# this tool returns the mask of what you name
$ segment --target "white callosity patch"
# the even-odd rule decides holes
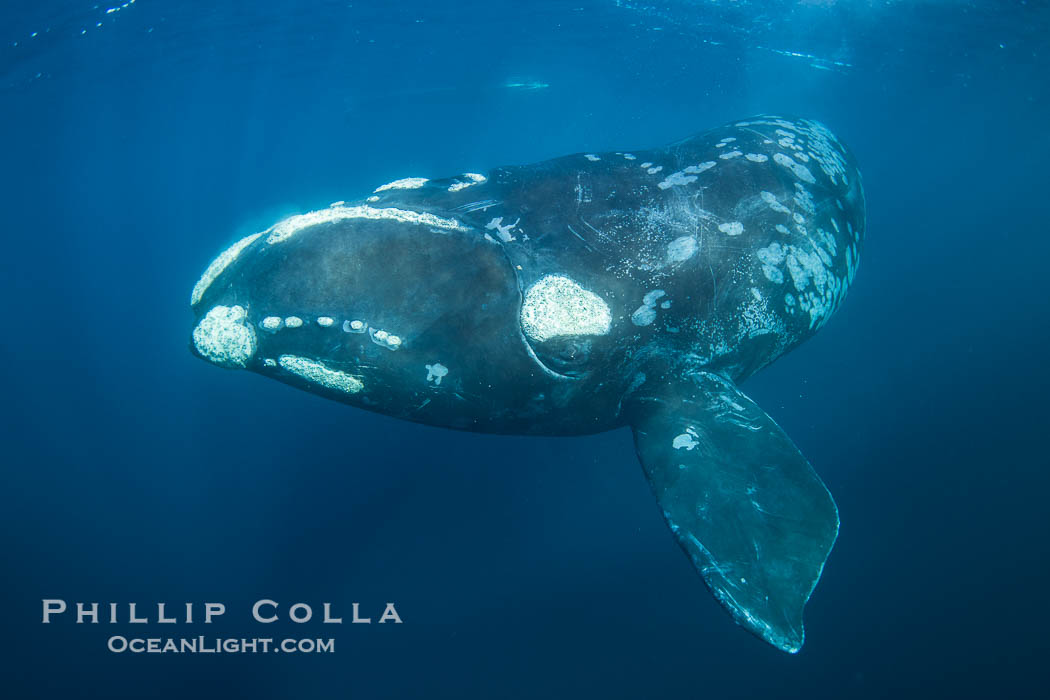
[[[631,318],[633,324],[639,326],[647,326],[652,324],[656,318],[656,311],[655,307],[642,305],[633,312]]]
[[[283,319],[275,316],[267,316],[260,322],[259,326],[265,330],[273,332],[281,328],[283,324]]]
[[[675,437],[672,442],[672,447],[677,450],[682,449],[689,451],[693,450],[699,443],[696,438],[697,436],[696,432],[691,428],[687,428],[685,433],[680,434]]]
[[[811,184],[815,183],[816,181],[810,170],[804,165],[800,163],[796,163],[790,156],[780,153],[778,153],[773,156],[774,161],[778,164],[792,171],[795,176],[804,181]]]
[[[396,180],[392,182],[383,185],[375,189],[373,193],[378,193],[383,191],[395,189],[416,189],[421,187],[429,181],[428,178],[416,177],[409,177]]]
[[[366,206],[358,206],[344,207],[340,206],[316,211],[290,217],[278,223],[268,230],[267,243],[274,244],[287,240],[302,230],[317,225],[352,219],[388,220],[452,230],[465,230],[457,219],[439,217],[432,214],[394,208],[377,208]]]
[[[510,232],[520,223],[520,217],[512,224],[503,224],[503,217],[498,217],[492,219],[486,226],[486,230],[495,230],[500,240],[504,242],[511,242],[517,240]]]
[[[316,319],[317,324],[323,327],[331,327],[334,323],[334,319],[331,317],[325,316],[321,316]]]
[[[712,161],[706,161],[696,165],[691,165],[684,168],[682,172],[689,174],[699,174],[716,166],[716,162]]]
[[[796,193],[794,197],[794,201],[802,211],[809,215],[814,215],[816,212],[816,206],[812,194],[800,183],[795,183],[795,187]]]
[[[256,351],[256,337],[254,329],[245,323],[247,313],[243,307],[236,305],[231,307],[219,306],[212,308],[198,324],[194,330],[192,336],[195,348],[202,357],[220,366],[230,368],[245,368]]]
[[[766,278],[777,283],[783,283],[788,277],[797,294],[785,295],[785,309],[793,315],[800,311],[808,314],[810,328],[819,327],[827,320],[844,297],[849,281],[849,275],[844,279],[837,278],[831,271],[833,260],[830,254],[811,238],[805,246],[785,245],[775,242],[757,251],[756,255]],[[818,228],[818,239],[826,244],[831,235]]]
[[[424,365],[428,373],[426,379],[427,382],[433,382],[436,386],[441,384],[442,378],[448,374],[448,368],[439,362],[434,362],[436,363]]]
[[[520,317],[522,329],[529,338],[541,342],[557,337],[591,335],[607,335],[611,326],[611,312],[605,301],[569,278],[556,275],[548,275],[534,283],[525,293]]]
[[[474,185],[485,182],[488,179],[483,175],[476,173],[464,173],[461,177],[465,179],[465,181],[454,183],[446,189],[450,192],[456,192]]]
[[[844,185],[849,185],[846,173],[846,163],[837,140],[824,125],[816,121],[806,120],[804,124],[809,137],[809,147],[814,159],[834,185],[841,179]]]
[[[242,251],[262,235],[260,232],[243,238],[229,247],[214,260],[207,268],[200,279],[193,288],[191,296],[191,306],[197,305],[211,284],[239,255]]]
[[[349,333],[364,333],[366,329],[366,325],[363,321],[357,320],[346,320],[342,325],[342,331]]]
[[[303,326],[303,321],[300,317],[294,316],[290,316],[284,319],[284,323],[287,328],[298,328]]]
[[[594,162],[599,161],[602,159],[600,157],[594,154],[585,154],[584,157],[589,161]]]
[[[658,300],[666,296],[665,290],[660,289],[656,289],[646,293],[643,297],[643,304],[650,306],[654,306]]]
[[[729,152],[721,154],[719,157],[720,159],[727,160],[733,159],[739,157],[744,154],[738,150],[734,150]]]
[[[668,263],[681,263],[695,256],[699,249],[699,245],[697,239],[692,236],[684,236],[676,239],[667,245],[667,259]]]
[[[763,163],[768,161],[768,156],[763,154],[749,153],[745,155],[747,160],[758,163]]]
[[[363,382],[358,378],[345,372],[327,367],[324,363],[310,359],[292,355],[283,355],[278,358],[279,365],[287,371],[301,378],[325,388],[348,394],[356,394],[364,388]]]
[[[401,338],[384,330],[374,329],[370,329],[370,337],[374,343],[390,350],[396,350],[400,348],[403,342]]]
[[[783,214],[790,214],[790,209],[780,203],[779,199],[773,193],[766,191],[762,191],[760,195],[764,202],[768,204],[771,209],[775,212]]]
[[[647,169],[647,173],[651,175],[656,174],[663,170],[663,166],[654,166],[656,167],[651,167]]]
[[[786,250],[780,243],[774,242],[768,246],[757,251],[756,255],[761,263],[763,272],[767,279],[778,284],[783,282],[784,279],[782,271],[777,267],[782,264],[786,256]]]
[[[647,326],[652,324],[656,318],[656,306],[659,300],[666,295],[665,291],[661,289],[656,289],[644,294],[642,301],[642,305],[633,312],[631,317],[632,323],[638,326]]]
[[[668,176],[656,186],[661,189],[667,189],[674,186],[684,186],[696,181],[698,179],[696,175],[688,175],[681,171],[678,171]]]
[[[719,231],[730,236],[737,236],[743,234],[744,230],[743,224],[738,221],[721,223],[718,227]]]
[[[623,155],[624,159],[629,160],[635,160],[636,156],[630,153],[624,153]]]

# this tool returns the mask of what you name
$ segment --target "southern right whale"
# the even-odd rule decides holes
[[[817,474],[777,423],[737,388],[742,381],[816,332],[839,307],[854,276],[865,225],[864,194],[853,156],[825,127],[814,121],[759,115],[657,149],[572,155],[536,164],[436,179],[410,176],[379,187],[369,196],[291,217],[234,244],[212,263],[192,291],[192,352],[223,368],[243,368],[348,404],[412,421],[471,431],[552,435],[587,434],[630,425],[643,469],[670,529],[712,592],[740,624],[782,650],[796,653],[803,643],[802,613],[838,534],[838,509]]]

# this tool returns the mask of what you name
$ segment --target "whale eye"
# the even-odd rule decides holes
[[[584,338],[558,337],[542,343],[536,343],[533,347],[538,358],[550,369],[560,374],[574,377],[582,375],[588,368],[588,364],[592,356],[593,342],[589,339]]]

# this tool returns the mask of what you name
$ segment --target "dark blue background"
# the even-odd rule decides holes
[[[4,697],[599,697],[1017,697],[1045,692],[1048,565],[1047,363],[1050,178],[1047,12],[1022,3],[630,2],[180,3],[141,0],[122,10],[58,1],[3,7],[0,53],[0,384],[2,391],[0,694]],[[807,644],[797,658],[778,653],[735,626],[711,598],[666,530],[636,461],[628,431],[570,440],[479,436],[417,426],[354,410],[243,373],[223,372],[189,355],[189,289],[223,246],[286,215],[357,197],[398,176],[439,176],[576,152],[651,147],[749,114],[772,111],[822,119],[855,150],[865,177],[870,219],[859,275],[844,308],[818,336],[743,387],[790,433],[835,494],[842,516],[841,536],[807,611]],[[110,655],[104,641],[112,634],[337,637],[335,655]],[[40,599],[91,602],[226,602],[227,616],[212,626],[40,625]],[[346,618],[353,600],[377,612],[395,600],[404,625],[263,627],[248,621],[252,600],[335,604]],[[510,82],[546,83],[535,91],[505,87]]]

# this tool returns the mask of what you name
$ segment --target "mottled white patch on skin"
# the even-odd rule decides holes
[[[775,242],[764,248],[761,248],[756,251],[756,257],[763,263],[776,266],[782,263],[786,256],[786,248],[777,242]]]
[[[763,154],[749,153],[744,155],[747,160],[758,163],[763,163],[768,161],[768,156]]]
[[[811,193],[800,183],[795,183],[795,188],[796,192],[794,199],[799,208],[810,215],[815,214],[816,210],[815,202]]]
[[[281,328],[283,324],[283,319],[275,316],[267,316],[260,323],[260,327],[265,330],[273,332]]]
[[[330,317],[326,316],[322,316],[315,319],[319,326],[326,327],[331,327],[334,323],[334,319]]]
[[[606,302],[597,295],[567,277],[555,275],[548,275],[534,283],[525,293],[520,318],[522,329],[529,338],[543,342],[555,337],[590,335],[607,335],[611,326],[611,312]]]
[[[647,169],[647,173],[651,175],[659,172],[663,170],[663,166],[658,166],[654,167],[651,167]]]
[[[212,308],[198,324],[192,334],[193,343],[197,351],[201,356],[217,365],[228,368],[245,368],[256,351],[256,337],[254,329],[245,323],[246,311],[243,307],[236,305],[231,307],[219,306]]]
[[[790,170],[800,179],[813,185],[816,181],[810,170],[804,165],[800,163],[796,163],[791,157],[781,153],[778,153],[773,156],[774,161],[780,165]]]
[[[762,191],[760,195],[764,202],[766,202],[773,211],[782,214],[789,214],[790,210],[779,201],[777,197],[773,193],[766,191]]]
[[[691,429],[687,429],[687,432],[678,435],[673,439],[672,444],[673,449],[685,449],[688,451],[693,450],[699,443],[695,438],[697,437],[695,432]]]
[[[740,151],[736,150],[721,154],[719,157],[720,159],[727,160],[739,157],[744,154]]]
[[[374,190],[374,193],[395,189],[415,189],[420,188],[428,182],[428,178],[416,177],[409,177],[396,180],[386,184],[382,185]]]
[[[345,320],[342,326],[342,331],[349,333],[364,333],[366,329],[366,325],[363,321],[357,320]]]
[[[667,295],[663,289],[656,289],[646,293],[643,297],[643,304],[650,306],[654,306],[659,299]]]
[[[696,165],[688,166],[682,170],[684,173],[695,174],[699,174],[716,166],[716,162],[712,161],[707,161]]]
[[[284,323],[287,328],[298,328],[303,325],[303,321],[300,317],[294,316],[290,316],[285,318]]]
[[[691,236],[684,236],[676,239],[667,245],[667,261],[672,264],[684,262],[695,256],[699,249],[699,245],[696,238]]]
[[[642,305],[633,312],[631,318],[633,324],[639,326],[647,326],[652,324],[656,318],[656,307],[657,303],[662,297],[666,296],[666,292],[661,289],[656,289],[650,291],[643,296]]]
[[[267,244],[275,244],[287,240],[302,230],[316,225],[336,222],[349,219],[389,220],[451,230],[465,230],[456,219],[439,217],[432,214],[392,208],[376,208],[365,206],[353,206],[351,207],[336,207],[293,216],[281,221],[268,230]]]
[[[718,230],[730,236],[737,236],[743,234],[744,230],[743,224],[738,221],[721,223],[718,227]]]
[[[438,362],[434,362],[436,363],[424,365],[428,373],[426,379],[427,382],[432,382],[436,385],[440,385],[443,377],[445,377],[448,373],[448,368]]]
[[[483,175],[476,173],[463,173],[461,177],[466,178],[467,182],[459,182],[451,185],[446,189],[450,192],[456,192],[471,186],[485,182],[488,179]]]
[[[495,230],[500,240],[504,242],[511,242],[517,239],[511,235],[511,230],[515,228],[520,221],[520,217],[512,224],[502,225],[503,217],[498,217],[492,219],[485,227],[489,230]]]
[[[364,388],[363,382],[358,378],[343,371],[332,369],[319,361],[292,355],[281,355],[278,359],[280,366],[287,371],[308,381],[319,385],[325,388],[348,394],[356,394]]]
[[[214,281],[239,255],[242,251],[262,235],[260,232],[241,239],[232,245],[212,261],[194,287],[191,294],[191,306],[196,306]]]
[[[632,313],[631,318],[632,323],[637,326],[647,326],[653,323],[656,318],[656,312],[655,307],[643,305],[639,307]]]
[[[690,184],[698,179],[696,175],[686,175],[681,170],[668,176],[656,186],[661,189],[667,189],[673,186],[682,186]]]
[[[784,262],[787,252],[784,246],[777,242],[775,242],[764,248],[761,248],[756,251],[756,256],[761,264],[763,273],[767,279],[777,284],[783,283],[784,279],[783,272],[777,267]]]
[[[594,154],[585,154],[585,158],[589,161],[594,162],[599,161],[602,159],[600,157]]]

